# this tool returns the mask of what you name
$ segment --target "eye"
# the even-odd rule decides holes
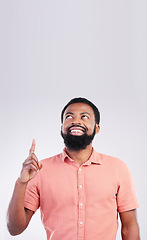
[[[71,115],[67,115],[66,118],[67,119],[72,119],[72,116]]]
[[[86,115],[82,115],[82,119],[87,119],[90,118]]]

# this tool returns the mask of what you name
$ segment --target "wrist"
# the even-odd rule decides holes
[[[22,185],[23,186],[27,186],[28,182],[27,180],[27,182],[23,182],[21,178],[22,177],[18,177],[17,181],[16,179],[16,184]]]

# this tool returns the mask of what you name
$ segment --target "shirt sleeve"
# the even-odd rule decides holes
[[[135,209],[139,207],[138,202],[136,196],[135,189],[132,177],[130,172],[126,164],[124,163],[123,162],[120,169],[119,182],[117,197],[117,207],[119,212],[129,211],[130,210]]]
[[[32,212],[37,212],[35,211],[39,208],[40,204],[40,196],[38,188],[37,179],[37,175],[31,180],[30,180],[27,186],[26,192],[25,194],[24,207],[28,209],[34,211]]]

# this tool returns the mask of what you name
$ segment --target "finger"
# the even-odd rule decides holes
[[[43,166],[42,164],[36,165],[35,166],[34,162],[28,162],[27,164],[23,166],[23,170],[33,170],[37,171],[37,172],[41,170]]]
[[[31,164],[35,166],[35,167],[39,169],[39,164],[34,160],[30,159],[29,161],[29,159],[23,163],[23,167],[25,168],[27,166]]]
[[[24,166],[31,162],[31,161],[36,163],[34,164],[37,166],[38,166],[39,169],[39,164],[38,159],[34,153],[33,153],[31,154],[30,154],[28,158],[24,161],[23,166]]]
[[[36,143],[35,139],[33,139],[32,144],[32,145],[29,152],[30,154],[35,152]]]
[[[33,153],[32,152],[29,156],[29,159],[34,159],[38,164],[38,160],[37,156]]]
[[[22,172],[32,170],[37,172],[38,170],[39,172],[39,168],[34,165],[34,164],[31,163],[23,167]]]
[[[24,161],[26,162],[28,160],[34,159],[38,164],[38,159],[36,155],[34,153],[30,153],[32,154],[29,154],[28,158]]]

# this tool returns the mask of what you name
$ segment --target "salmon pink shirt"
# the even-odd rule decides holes
[[[119,159],[98,153],[94,149],[90,158],[83,165],[79,166],[79,164],[69,158],[64,148],[63,153],[40,161],[43,166],[37,175],[28,183],[25,198],[24,206],[29,209],[35,212],[40,206],[41,217],[47,236],[47,240],[116,240],[116,234],[118,226],[118,212],[122,212],[134,209],[138,207],[134,186],[130,173],[126,164]]]

